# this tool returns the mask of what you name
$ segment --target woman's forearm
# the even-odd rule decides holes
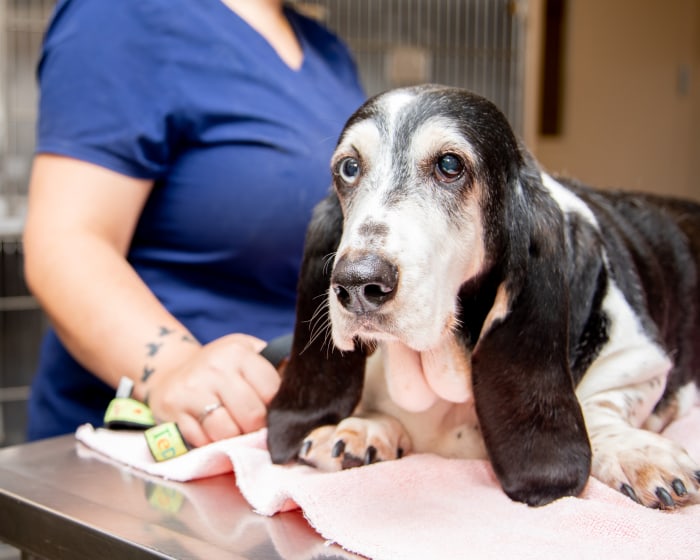
[[[45,310],[67,350],[86,368],[115,388],[123,375],[138,381],[144,380],[155,371],[174,367],[194,353],[199,345],[187,330],[159,302],[124,259],[102,240],[82,233],[53,243],[44,242],[43,253],[50,255],[27,267],[27,276],[31,289]]]

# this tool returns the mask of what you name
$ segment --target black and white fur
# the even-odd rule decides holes
[[[694,404],[700,373],[700,287],[698,280],[700,205],[647,195],[596,191],[546,174],[517,142],[506,119],[491,102],[463,90],[435,85],[391,91],[369,100],[348,122],[333,157],[334,190],[317,208],[307,234],[292,352],[280,390],[270,406],[268,446],[275,463],[297,460],[330,470],[396,458],[407,452],[435,452],[448,457],[489,458],[506,494],[516,500],[540,506],[563,496],[580,494],[590,474],[647,506],[667,508],[697,500],[700,468],[678,445],[656,433]]]

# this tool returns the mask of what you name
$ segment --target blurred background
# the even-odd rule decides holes
[[[700,0],[445,0],[308,0],[295,2],[299,9],[322,20],[342,36],[354,52],[368,93],[421,82],[438,82],[469,88],[493,100],[505,112],[517,133],[548,170],[567,174],[599,186],[649,191],[700,199]],[[55,4],[54,0],[0,0],[0,447],[21,442],[24,438],[25,402],[45,319],[23,283],[21,235],[29,170],[33,151],[36,102],[35,67],[45,25]]]

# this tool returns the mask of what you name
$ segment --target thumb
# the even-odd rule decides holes
[[[254,353],[258,353],[264,349],[267,343],[261,339],[251,335],[240,333],[235,333],[224,337],[220,340],[226,340],[227,343],[232,343],[245,348],[254,352]]]

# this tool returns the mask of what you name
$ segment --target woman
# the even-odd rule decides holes
[[[45,338],[29,404],[29,439],[71,432],[84,421],[98,425],[122,375],[135,380],[134,398],[147,399],[157,419],[176,421],[186,441],[196,446],[263,427],[266,406],[280,383],[273,367],[257,354],[268,340],[292,329],[296,282],[306,224],[315,203],[324,196],[330,183],[328,160],[344,121],[364,99],[353,63],[345,47],[330,32],[276,0],[153,0],[110,2],[99,0],[61,0],[48,29],[39,68],[40,102],[37,149],[30,185],[29,209],[24,238],[27,282],[51,320],[52,328]]]

